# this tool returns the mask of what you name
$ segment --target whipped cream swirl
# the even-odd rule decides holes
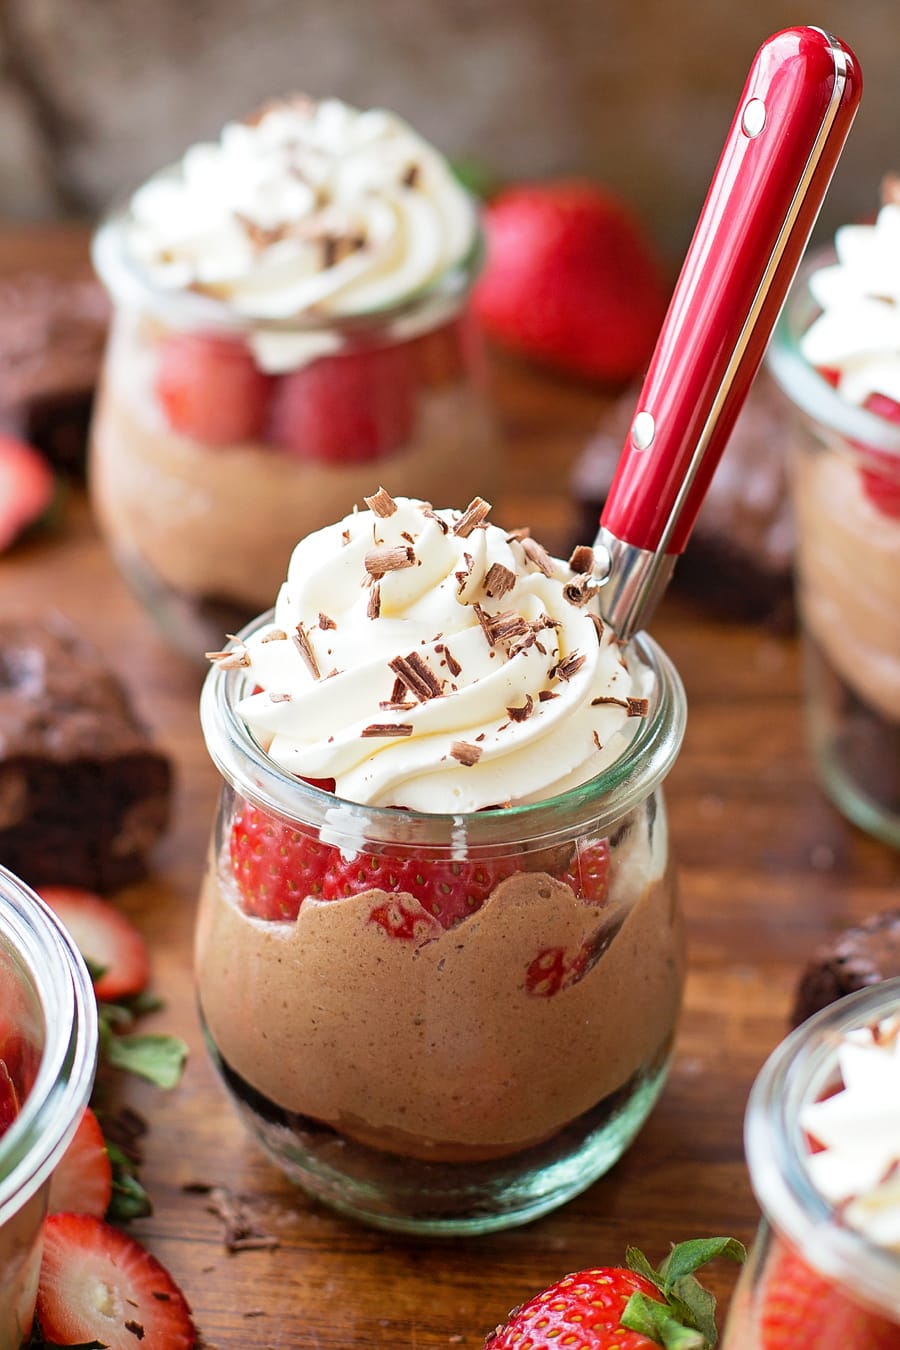
[[[255,319],[287,320],[306,315],[329,316],[356,315],[393,306],[417,294],[465,258],[475,242],[477,223],[474,205],[440,154],[400,118],[384,110],[359,111],[333,98],[319,102],[300,97],[267,105],[251,120],[226,124],[218,142],[197,144],[187,151],[179,165],[150,179],[131,198],[128,227],[128,249],[157,285],[174,290],[194,289],[224,301],[236,314]]]
[[[806,1159],[813,1184],[829,1202],[841,1208],[843,1220],[880,1246],[900,1252],[900,1011],[875,1025],[849,1032],[842,1040],[836,1054],[844,1089],[806,1107],[801,1115],[801,1126],[824,1148]]]
[[[801,352],[812,365],[838,372],[838,392],[851,403],[863,405],[872,393],[881,393],[900,403],[900,202],[889,201],[882,207],[874,224],[844,226],[835,233],[836,264],[815,271],[809,279],[810,292],[822,311],[800,341]]]
[[[337,796],[354,802],[443,813],[471,812],[494,806],[543,800],[593,777],[622,754],[648,707],[650,672],[629,656],[599,619],[590,548],[576,550],[569,564],[553,559],[524,532],[508,533],[487,521],[488,506],[477,498],[466,511],[434,510],[424,502],[392,497],[381,488],[365,509],[307,537],[296,547],[270,623],[257,631],[244,646],[213,658],[247,667],[248,679],[261,690],[242,700],[237,710],[277,764],[298,777],[335,780]]]

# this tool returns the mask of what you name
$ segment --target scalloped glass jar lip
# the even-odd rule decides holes
[[[820,310],[809,290],[809,279],[814,273],[836,261],[834,246],[826,246],[806,254],[775,327],[766,358],[768,368],[785,395],[813,421],[830,431],[840,434],[850,444],[845,448],[864,457],[867,449],[900,455],[900,425],[892,423],[872,412],[845,400],[801,353],[799,346],[800,339]]]
[[[97,1006],[90,974],[72,938],[49,907],[16,876],[0,864],[0,941],[13,955],[41,1008],[46,1038],[36,1077],[14,1122],[0,1138],[0,1226],[20,1210],[49,1177],[69,1143],[91,1093],[96,1066],[98,1039]]]
[[[669,772],[681,748],[686,722],[686,697],[678,672],[661,647],[645,632],[631,640],[639,656],[655,675],[651,706],[622,755],[594,779],[544,802],[466,813],[428,814],[402,809],[347,802],[286,773],[264,751],[234,709],[239,698],[246,692],[247,674],[240,668],[226,671],[214,664],[206,675],[201,694],[200,715],[207,748],[221,775],[241,797],[268,813],[326,830],[331,843],[357,848],[362,841],[400,846],[495,851],[524,842],[554,843],[590,828],[602,834],[649,796]],[[271,610],[250,623],[237,637],[242,641],[272,617]]]
[[[900,1253],[872,1244],[863,1234],[839,1222],[832,1207],[814,1187],[803,1161],[808,1152],[798,1116],[803,1105],[818,1098],[834,1077],[837,1040],[848,1031],[900,1011],[900,981],[900,976],[843,997],[802,1023],[779,1044],[762,1067],[750,1092],[745,1120],[744,1141],[751,1182],[757,1200],[771,1227],[798,1249],[819,1272],[894,1321],[900,1314]]]
[[[115,304],[137,306],[185,330],[218,330],[235,333],[268,332],[351,332],[385,328],[415,317],[423,331],[447,321],[461,310],[483,266],[485,255],[484,237],[476,209],[476,228],[473,242],[467,253],[426,286],[391,305],[339,315],[307,312],[281,319],[261,318],[237,313],[223,299],[183,289],[167,289],[155,283],[138,261],[130,256],[127,245],[128,205],[116,207],[100,223],[92,236],[91,257],[95,271]]]

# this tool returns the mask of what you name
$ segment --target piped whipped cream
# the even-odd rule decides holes
[[[387,309],[416,295],[465,259],[478,233],[475,207],[441,154],[399,117],[385,110],[359,111],[336,99],[318,101],[299,97],[269,104],[251,119],[226,124],[217,142],[193,145],[178,165],[151,178],[132,197],[127,219],[127,249],[156,285],[168,290],[202,292],[225,303],[236,315],[258,320],[342,317]]]
[[[813,272],[809,280],[810,292],[822,311],[800,340],[800,351],[813,366],[838,372],[838,392],[850,402],[863,406],[872,393],[881,393],[900,403],[900,201],[888,201],[883,205],[873,225],[847,225],[838,230],[835,237],[836,263]]]
[[[807,1157],[807,1166],[814,1185],[828,1201],[840,1209],[844,1221],[880,1246],[900,1251],[900,1011],[874,1025],[850,1031],[841,1041],[836,1056],[844,1088],[835,1094],[807,1106],[801,1114],[801,1126],[823,1149]]]
[[[213,660],[243,666],[258,691],[240,701],[237,711],[279,766],[303,778],[334,779],[337,796],[359,803],[449,814],[542,800],[591,779],[622,754],[648,708],[651,673],[621,646],[599,618],[591,549],[578,548],[568,563],[554,559],[524,531],[509,533],[488,521],[489,506],[477,498],[465,511],[433,510],[426,502],[392,497],[381,488],[362,509],[304,539],[295,549],[270,623]]]

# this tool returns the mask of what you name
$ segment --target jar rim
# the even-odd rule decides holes
[[[826,430],[841,435],[849,444],[845,448],[864,457],[871,450],[900,455],[900,426],[863,407],[847,402],[801,353],[799,343],[803,334],[820,311],[809,289],[810,276],[836,261],[836,249],[831,245],[807,253],[788,294],[787,300],[776,323],[766,357],[767,366],[781,390],[803,413]]]
[[[477,225],[470,250],[425,286],[393,304],[337,315],[309,312],[278,319],[236,313],[225,300],[198,292],[160,287],[127,248],[128,205],[122,205],[109,212],[95,230],[91,244],[91,258],[94,269],[114,303],[139,305],[181,328],[198,330],[203,328],[233,332],[286,333],[353,332],[416,320],[417,331],[439,325],[460,311],[481,270],[485,255],[484,231]]]
[[[0,938],[21,967],[41,1008],[46,1038],[35,1080],[13,1122],[0,1139],[0,1225],[18,1211],[52,1173],[73,1135],[92,1090],[96,1066],[98,1039],[97,1005],[90,974],[71,936],[45,901],[6,868],[0,865]]]
[[[817,1099],[833,1077],[837,1042],[845,1033],[900,1009],[900,981],[900,977],[854,992],[821,1010],[790,1033],[769,1056],[758,1075],[749,1096],[745,1120],[744,1141],[752,1188],[769,1224],[801,1252],[820,1273],[848,1290],[854,1298],[895,1319],[900,1305],[900,1253],[873,1244],[864,1234],[837,1221],[834,1209],[815,1187],[804,1161],[809,1152],[799,1120],[801,1106]]]
[[[523,842],[551,843],[589,826],[602,833],[649,796],[669,772],[681,747],[686,723],[686,697],[678,672],[661,647],[645,632],[631,639],[638,655],[655,676],[649,709],[622,754],[593,779],[544,801],[469,813],[425,813],[393,807],[379,807],[346,801],[289,774],[269,757],[236,712],[236,703],[247,691],[248,673],[240,667],[226,671],[216,663],[208,672],[201,692],[200,717],[208,751],[220,773],[241,797],[262,810],[327,831],[330,842],[359,846],[360,840],[405,845],[472,849],[506,847]],[[244,642],[257,628],[271,621],[271,610],[245,627],[235,640]]]

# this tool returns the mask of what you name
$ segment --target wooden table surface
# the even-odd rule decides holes
[[[895,900],[899,857],[844,823],[814,784],[805,749],[796,640],[709,618],[676,597],[668,596],[652,629],[682,671],[690,707],[685,747],[668,783],[667,795],[688,929],[690,963],[684,1010],[671,1077],[654,1114],[624,1160],[588,1191],[551,1216],[499,1235],[443,1241],[398,1237],[363,1229],[308,1200],[264,1160],[232,1114],[206,1057],[195,1014],[191,956],[195,903],[218,783],[204,749],[196,714],[200,672],[167,649],[119,579],[94,528],[85,496],[73,490],[58,528],[0,558],[2,610],[64,611],[110,659],[178,768],[173,828],[155,854],[152,877],[114,896],[147,936],[154,959],[154,985],[166,1004],[144,1027],[180,1033],[192,1048],[183,1082],[169,1095],[129,1079],[122,1096],[150,1121],[143,1175],[156,1209],[132,1228],[184,1288],[207,1346],[233,1350],[248,1346],[357,1350],[367,1347],[477,1347],[510,1307],[571,1269],[620,1261],[629,1242],[658,1261],[673,1240],[717,1232],[752,1240],[757,1215],[742,1159],[742,1115],[754,1073],[784,1032],[795,978],[819,937]],[[496,371],[496,392],[508,446],[508,486],[493,515],[509,525],[531,522],[538,537],[555,551],[569,547],[576,512],[565,496],[568,470],[602,409],[602,397],[503,362]],[[273,1249],[227,1253],[221,1222],[196,1184],[224,1187],[249,1203],[261,1228],[279,1241]],[[84,235],[0,234],[0,273],[50,258],[66,266],[84,257]],[[734,1282],[733,1268],[713,1269],[710,1282],[725,1304]]]

